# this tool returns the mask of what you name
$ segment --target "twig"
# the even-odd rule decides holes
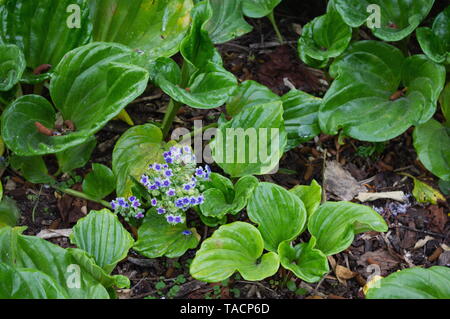
[[[410,227],[402,225],[394,225],[395,228],[401,228],[415,232],[438,237],[443,238],[447,238],[447,236],[437,233],[429,231],[424,230],[420,230]]]
[[[144,102],[146,102],[158,99],[162,97],[162,93],[160,93],[150,96],[148,96],[136,99],[129,104],[136,104]]]

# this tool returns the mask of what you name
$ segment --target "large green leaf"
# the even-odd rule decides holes
[[[0,227],[7,225],[10,226],[14,226],[18,224],[20,218],[21,212],[17,206],[15,201],[11,198],[7,196],[3,196],[2,200],[0,202]]]
[[[307,56],[315,60],[324,61],[338,56],[345,51],[349,44],[352,37],[352,28],[345,24],[338,12],[331,6],[329,6],[328,12],[324,15],[318,17],[309,22],[303,27],[302,34],[299,40],[298,47],[298,51],[303,52],[300,57]],[[309,58],[305,62],[306,63],[310,62]]]
[[[67,149],[61,152],[55,154],[58,161],[59,169],[60,167],[61,172],[66,173],[78,168],[82,167],[88,162],[95,147],[97,142],[95,137],[91,136],[87,141],[81,144]]]
[[[27,66],[33,69],[44,64],[49,64],[55,67],[67,52],[88,42],[91,38],[92,26],[89,18],[88,1],[82,0],[7,0],[0,3],[0,23],[2,26],[0,30],[0,42],[17,45],[23,52],[26,60]],[[71,23],[75,17],[72,11],[74,6],[79,8],[79,26],[72,27]]]
[[[0,229],[0,263],[6,264],[21,271],[25,268],[36,274],[36,280],[31,276],[22,276],[23,283],[14,283],[14,285],[18,284],[18,288],[26,286],[35,287],[38,285],[43,284],[46,291],[42,292],[42,296],[47,294],[54,297],[84,299],[109,298],[109,295],[105,288],[97,281],[92,276],[87,270],[74,259],[70,252],[58,246],[37,237],[21,235],[23,228],[16,228],[4,227]],[[30,292],[25,289],[23,291],[26,295],[14,296],[22,298],[33,298],[37,292]],[[68,284],[72,282],[72,278],[79,280],[80,286]],[[5,296],[9,298],[15,295]],[[4,285],[2,280],[0,286]],[[5,289],[2,287],[0,291]]]
[[[115,176],[117,185],[116,190],[117,195],[126,197],[131,195],[131,189],[133,182],[130,176],[132,176],[138,180],[146,169],[148,165],[154,162],[163,162],[162,131],[154,125],[150,124],[145,125],[135,126],[126,131],[117,142],[114,148],[112,156],[112,169]]]
[[[245,15],[252,18],[260,18],[266,16],[271,13],[276,6],[282,1],[280,0],[242,0],[243,4],[243,10]]]
[[[20,79],[26,67],[24,55],[18,46],[11,44],[13,45],[0,45],[0,91],[7,91],[11,89]]]
[[[276,168],[285,148],[287,138],[282,117],[283,113],[282,105],[280,101],[276,101],[264,104],[260,104],[245,108],[230,121],[223,124],[220,124],[215,137],[210,144],[214,160],[225,172],[233,177],[238,177],[246,175],[253,175],[266,174]]]
[[[150,59],[155,59],[162,56],[170,56],[178,52],[180,42],[184,37],[189,27],[191,19],[190,12],[193,6],[192,0],[135,0],[131,1],[113,0],[93,0],[89,2],[94,26],[93,37],[95,41],[115,42],[124,44],[134,49],[144,50]]]
[[[312,283],[319,281],[329,270],[328,261],[326,255],[319,250],[314,248],[316,239],[313,236],[308,243],[301,243],[293,246],[287,241],[283,242],[279,245],[278,252],[280,257],[280,261],[283,267],[290,270],[299,278],[307,282]]]
[[[313,96],[301,91],[296,90],[292,90],[280,98],[283,104],[284,112],[283,117],[288,139],[286,148],[289,149],[296,147],[300,144],[308,141],[320,134],[320,129],[318,119],[318,114],[319,108],[322,102],[322,99]]]
[[[83,181],[82,186],[83,192],[94,197],[95,198],[102,199],[113,192],[116,187],[115,181],[115,177],[113,173],[110,168],[102,164],[94,163],[92,166],[92,171],[87,175]]]
[[[418,28],[416,32],[417,38],[422,49],[429,58],[438,63],[450,63],[450,5],[443,12],[438,15],[434,21],[433,25],[431,29],[427,27]]]
[[[379,10],[380,25],[372,27],[372,31],[375,36],[386,41],[398,41],[406,37],[411,34],[428,14],[434,4],[434,0],[340,0],[334,0],[335,5],[337,10],[347,24],[353,27],[358,27],[368,22],[373,22],[377,20],[372,18],[374,17],[373,5],[376,5]]]
[[[431,119],[426,123],[416,127],[413,134],[414,142],[414,146],[417,152],[419,158],[426,168],[434,174],[444,180],[450,181],[450,130],[434,119]]]
[[[401,134],[411,126],[426,122],[432,117],[436,109],[437,100],[444,84],[445,78],[445,68],[429,60],[423,55],[417,55],[405,58],[397,48],[382,42],[370,41],[362,41],[354,44],[347,50],[346,54],[338,58],[331,66],[330,73],[336,79],[327,92],[319,111],[319,121],[321,129],[327,134],[337,134],[340,128],[345,135],[361,140],[375,142],[389,140]],[[403,87],[406,91],[403,97],[401,91]]]
[[[134,241],[130,234],[122,225],[115,214],[106,209],[98,211],[92,211],[85,217],[79,220],[73,228],[72,234],[70,236],[71,242],[81,249],[85,251],[94,258],[96,264],[104,269],[108,274],[111,273],[119,261],[123,260],[127,255],[129,250],[133,245]]]
[[[427,269],[415,268],[405,269],[391,274],[387,277],[375,283],[375,287],[369,288],[366,298],[371,299],[450,299],[450,268],[441,266],[435,266]]]
[[[214,43],[224,43],[252,31],[253,27],[244,20],[242,9],[242,0],[229,0],[225,1],[221,0],[209,0],[210,5],[213,13],[205,27],[208,32],[211,39]]]
[[[361,233],[367,231],[385,232],[389,228],[383,218],[375,211],[371,207],[348,202],[326,202],[319,207],[310,217],[308,223],[308,230],[317,240],[316,247],[328,256],[338,253],[348,248],[352,243],[355,234]]]
[[[154,210],[148,211],[144,220],[138,231],[138,240],[132,248],[147,258],[155,258],[165,256],[169,258],[181,257],[188,249],[193,249],[199,244],[200,236],[194,228],[189,228],[184,224],[170,225],[172,224],[167,223],[165,216],[157,214]],[[187,230],[189,234],[184,233]]]
[[[61,112],[63,119],[72,121],[75,127],[75,131],[55,136],[47,136],[36,129],[35,123],[38,122],[51,130],[55,130],[56,112],[52,105],[43,97],[35,95],[29,95],[19,98],[4,111],[2,118],[2,136],[9,147],[20,156],[39,155],[59,152],[82,143],[99,130],[110,120],[116,116],[128,103],[132,101],[145,90],[148,78],[148,72],[144,69],[133,64],[136,60],[136,54],[130,49],[122,45],[110,43],[92,43],[76,49],[66,54],[56,69],[50,85],[50,93],[57,109]]]
[[[227,213],[235,214],[244,209],[247,204],[248,200],[257,184],[259,183],[258,179],[253,176],[243,176],[233,185],[229,179],[220,175],[221,174],[211,173],[210,177],[211,181],[205,183],[206,190],[203,193],[205,201],[200,206],[201,212],[204,216],[213,217],[219,219],[223,218]]]
[[[272,183],[263,182],[257,186],[249,200],[247,210],[248,215],[251,221],[258,224],[258,228],[264,240],[264,247],[270,251],[277,252],[279,244],[284,241],[289,241],[294,239],[304,230],[306,222],[307,216],[305,207],[301,200],[296,196],[282,187]]]
[[[439,100],[440,102],[441,109],[446,119],[447,123],[450,123],[450,82],[447,84],[442,92]]]
[[[247,80],[240,84],[233,94],[227,102],[226,106],[227,114],[231,116],[235,116],[244,109],[258,104],[268,103],[269,102],[279,100],[280,98],[277,94],[273,93],[269,88],[257,82],[251,80]]]
[[[19,171],[26,180],[32,183],[38,184],[43,183],[48,184],[52,184],[55,180],[49,175],[47,167],[42,157],[43,156],[18,156],[13,154],[9,159],[11,167],[16,170]]]
[[[190,273],[196,279],[208,282],[219,282],[226,279],[231,276],[234,272],[238,271],[245,280],[257,281],[271,276],[275,274],[279,267],[279,258],[277,254],[273,252],[268,252],[263,255],[264,243],[261,235],[255,227],[250,224],[238,221],[233,223],[221,226],[215,231],[211,237],[205,240],[202,244],[190,266]]]
[[[312,180],[311,185],[297,185],[289,191],[298,196],[305,206],[309,218],[317,209],[320,206],[322,198],[322,187],[318,184],[316,180]]]

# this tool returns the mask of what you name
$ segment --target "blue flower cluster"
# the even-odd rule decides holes
[[[137,219],[140,219],[144,217],[144,209],[141,208],[141,204],[139,200],[134,196],[130,196],[128,199],[121,197],[117,198],[111,202],[111,206],[113,210],[125,216],[130,215]]]
[[[151,196],[149,206],[155,210],[157,214],[164,215],[168,223],[174,225],[185,222],[185,212],[190,208],[204,203],[204,197],[201,192],[204,188],[202,182],[209,180],[211,171],[208,165],[201,167],[196,167],[195,156],[189,146],[180,147],[173,146],[168,151],[163,153],[165,163],[156,163],[150,164],[145,172],[140,178],[140,183],[145,186],[148,192]],[[119,203],[119,198],[112,202],[115,206],[123,208]],[[134,203],[129,203],[130,210]],[[140,214],[133,217],[140,216]]]

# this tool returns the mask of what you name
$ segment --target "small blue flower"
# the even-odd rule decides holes
[[[144,214],[142,212],[138,212],[135,216],[135,218],[140,219],[140,218],[144,218]]]
[[[198,204],[202,204],[204,201],[204,197],[205,196],[202,195],[198,196],[197,201]]]
[[[191,197],[190,199],[190,203],[191,205],[195,205],[197,203],[197,199],[195,197]]]
[[[169,196],[174,196],[176,195],[176,191],[173,189],[171,188],[165,193]]]
[[[170,157],[172,155],[170,151],[166,151],[168,152],[164,152],[163,155],[164,158]]]
[[[166,157],[165,160],[167,164],[172,164],[174,161],[175,160],[171,157]]]
[[[158,205],[157,204],[157,201],[154,197],[151,201],[151,205],[154,206]]]
[[[170,180],[166,179],[162,181],[162,186],[165,187],[169,187],[171,184]]]
[[[146,186],[149,182],[149,179],[147,175],[142,175],[140,181],[142,184]]]
[[[116,201],[114,200],[110,202],[111,206],[112,209],[115,210],[117,209],[118,205]]]
[[[187,197],[186,197],[182,199],[183,201],[183,203],[184,205],[188,205],[190,203],[190,199]]]
[[[127,199],[131,202],[132,202],[136,201],[136,197],[135,196],[131,196]]]
[[[166,211],[163,207],[159,207],[157,210],[157,213],[160,214],[164,214]]]
[[[173,176],[173,174],[172,169],[168,169],[164,171],[164,175],[167,177],[169,177]]]
[[[191,184],[184,184],[183,187],[184,190],[188,191],[192,188]]]
[[[195,175],[200,177],[203,176],[204,172],[202,168],[200,167],[196,169]]]
[[[122,198],[117,198],[117,204],[122,207],[126,207],[125,205],[127,204],[124,198],[120,197]]]
[[[183,233],[181,234],[188,236],[192,234],[193,233],[189,230],[185,230],[181,232]]]
[[[153,165],[153,169],[156,171],[160,171],[162,167],[161,168],[161,164],[156,163],[154,164]]]
[[[133,208],[137,208],[141,206],[141,203],[137,200],[136,200],[131,203],[131,204]]]
[[[167,222],[172,223],[174,222],[174,216],[172,215],[167,215],[166,218]]]
[[[149,186],[148,184],[148,189],[153,190],[157,190],[158,188],[159,187],[155,184],[150,184]]]
[[[179,216],[175,216],[174,218],[174,222],[177,223],[181,223],[182,222],[182,218]]]
[[[183,206],[183,200],[181,199],[177,199],[175,202],[175,206],[178,208],[182,208]]]
[[[154,184],[159,188],[161,185],[161,183],[160,178],[159,180],[158,178],[154,180]]]
[[[189,154],[192,152],[190,147],[188,146],[184,146],[183,148],[183,152]]]

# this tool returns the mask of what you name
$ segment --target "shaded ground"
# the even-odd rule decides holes
[[[448,221],[449,210],[447,204],[433,205],[417,204],[411,194],[412,180],[397,173],[404,172],[418,177],[437,188],[437,180],[422,167],[413,148],[411,130],[383,145],[378,145],[377,152],[369,156],[373,144],[347,139],[344,145],[338,145],[336,137],[323,135],[286,153],[281,161],[280,166],[286,174],[279,173],[260,177],[261,180],[273,182],[288,188],[301,184],[309,184],[313,178],[323,185],[324,162],[335,160],[358,181],[365,181],[366,188],[371,192],[402,191],[409,196],[406,204],[390,200],[378,200],[367,205],[374,207],[388,222],[389,230],[386,234],[370,233],[358,235],[350,248],[330,259],[333,269],[319,284],[307,284],[281,269],[276,275],[261,282],[247,282],[237,275],[220,284],[204,284],[189,277],[188,266],[196,251],[192,249],[179,259],[145,259],[131,251],[127,259],[119,264],[116,271],[129,277],[133,288],[118,292],[121,298],[299,298],[362,298],[361,288],[371,274],[378,270],[384,276],[397,270],[413,266],[450,265],[450,225]],[[290,90],[285,84],[285,78],[297,88],[322,97],[328,85],[322,72],[302,64],[296,53],[299,26],[324,12],[324,6],[318,5],[319,1],[313,5],[304,4],[291,7],[281,6],[275,13],[288,44],[281,46],[276,43],[274,32],[266,19],[248,21],[255,27],[253,32],[229,43],[219,46],[226,67],[242,81],[250,79],[256,80],[269,87],[279,95]],[[53,189],[28,183],[8,168],[4,174],[5,194],[14,198],[23,212],[21,224],[29,226],[25,233],[34,235],[43,229],[69,228],[90,209],[99,209],[100,205],[56,193]],[[98,143],[90,162],[83,169],[79,169],[71,176],[62,176],[59,180],[64,180],[75,188],[80,187],[81,178],[88,173],[92,162],[102,163],[110,167],[112,150],[117,139],[129,126],[121,122],[111,121],[97,136]],[[149,86],[146,92],[126,109],[137,124],[162,120],[168,99],[159,89]],[[194,120],[202,120],[206,123],[216,122],[221,110],[198,110],[184,107],[177,115],[174,126],[192,127]],[[214,230],[201,224],[197,217],[192,215],[190,219],[204,239],[210,236]],[[65,247],[69,246],[67,238],[61,237],[51,241]],[[229,218],[229,223],[235,219],[246,220],[245,213]],[[328,192],[326,197],[335,201],[336,196]],[[55,160],[49,157],[48,163],[51,167]],[[308,240],[305,234],[300,240]]]

